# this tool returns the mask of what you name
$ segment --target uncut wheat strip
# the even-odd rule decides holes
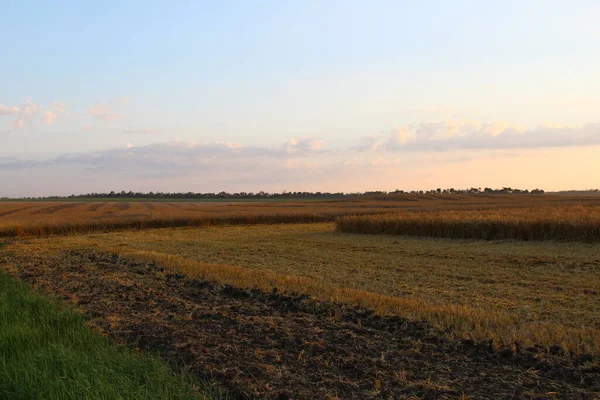
[[[545,213],[537,212],[533,215],[521,210],[507,214],[487,214],[471,212],[454,212],[383,214],[374,216],[358,215],[339,217],[336,221],[336,230],[343,232],[377,234],[403,234],[407,235],[458,238],[487,239],[556,240],[575,240],[600,241],[600,213],[594,212],[566,210],[549,215]]]

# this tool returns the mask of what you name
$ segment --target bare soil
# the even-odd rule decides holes
[[[94,328],[113,339],[145,351],[158,352],[177,368],[186,370],[202,378],[215,380],[236,398],[309,399],[419,398],[424,399],[600,399],[600,365],[598,360],[588,357],[548,357],[540,348],[494,350],[492,344],[449,340],[445,335],[423,322],[409,321],[399,317],[381,317],[367,310],[311,300],[305,296],[280,294],[275,287],[272,294],[191,279],[157,265],[136,263],[118,256],[82,251],[64,253],[53,256],[32,254],[0,258],[0,268],[6,269],[43,292],[66,301],[85,314]]]

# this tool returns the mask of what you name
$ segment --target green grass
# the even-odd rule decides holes
[[[110,343],[107,339],[91,330],[85,323],[81,315],[72,310],[63,307],[55,301],[46,299],[31,290],[27,286],[0,271],[0,399],[201,399],[207,397],[194,390],[192,378],[181,374],[175,374],[158,356],[140,355],[130,349]]]

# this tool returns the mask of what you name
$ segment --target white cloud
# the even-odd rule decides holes
[[[386,150],[391,151],[408,151],[412,150],[427,151],[439,151],[455,149],[494,149],[558,147],[591,145],[600,144],[600,123],[589,124],[579,127],[571,127],[540,125],[536,128],[530,129],[517,125],[505,123],[483,123],[472,121],[450,121],[427,122],[394,128],[389,131],[386,140],[384,135],[370,135],[363,138],[363,143],[355,148],[360,151]]]
[[[101,151],[65,154],[45,160],[33,159],[0,158],[0,176],[29,176],[28,182],[39,188],[45,183],[36,177],[53,170],[56,180],[61,180],[68,189],[62,189],[68,192],[93,191],[103,190],[102,182],[119,186],[124,185],[135,190],[146,187],[145,191],[177,187],[181,190],[211,191],[230,190],[235,191],[282,190],[288,187],[301,188],[310,185],[316,190],[323,190],[318,182],[324,178],[336,180],[335,176],[346,176],[336,163],[337,155],[324,151],[318,139],[305,140],[291,140],[278,146],[251,146],[225,142],[199,143],[192,141],[175,141],[144,145],[124,144],[119,148]],[[297,148],[293,153],[288,153],[288,145]],[[72,178],[72,185],[66,182]],[[84,185],[74,183],[84,181]]]
[[[19,112],[19,108],[15,106],[16,107],[11,107],[0,104],[0,116],[7,115],[18,114]]]
[[[66,107],[64,103],[62,103],[54,101],[51,106],[50,109],[54,112],[62,114],[62,113],[66,113]]]
[[[50,125],[58,116],[57,114],[50,110],[46,110],[42,112],[42,120],[46,125]]]
[[[139,146],[128,143],[122,148],[88,153],[64,154],[55,158],[40,161],[36,160],[10,160],[0,164],[0,169],[17,169],[38,166],[54,166],[75,165],[87,168],[111,171],[115,173],[125,172],[146,175],[172,176],[180,174],[188,174],[209,169],[236,171],[242,173],[262,167],[275,169],[314,168],[316,162],[311,159],[315,152],[323,153],[322,142],[316,139],[291,140],[280,147],[252,146],[243,146],[237,143],[219,142],[200,144],[194,141],[175,141]],[[289,145],[295,149],[293,153],[288,152]]]
[[[116,111],[115,109],[130,102],[128,98],[123,98],[118,100],[102,104],[97,105],[90,108],[86,111],[86,115],[90,116],[97,120],[101,121],[110,122],[120,120],[125,116],[121,113]]]
[[[382,190],[446,187],[493,186],[542,187],[546,185],[556,185],[555,176],[562,174],[563,181],[560,185],[566,188],[571,187],[568,178],[579,179],[578,185],[588,185],[593,181],[588,172],[597,170],[599,165],[596,155],[600,146],[581,148],[554,148],[541,151],[534,147],[517,151],[501,149],[485,151],[472,147],[449,152],[394,152],[388,149],[388,142],[371,153],[351,151],[324,151],[321,146],[305,141],[306,145],[299,145],[301,140],[296,139],[277,146],[250,146],[224,142],[200,143],[192,141],[176,141],[137,146],[129,142],[116,149],[84,153],[66,154],[44,160],[0,157],[0,177],[8,182],[14,196],[24,193],[39,195],[49,180],[62,186],[49,188],[50,194],[112,190],[116,187],[124,187],[128,190],[225,191],[255,191],[308,190],[347,191]],[[496,129],[482,129],[484,139],[503,140],[504,130],[495,136]],[[588,133],[598,132],[591,126],[577,128],[578,137],[589,140]],[[412,139],[401,144],[402,149],[416,149],[414,141],[423,139]],[[448,139],[435,139],[430,142],[463,139],[456,133]],[[288,146],[304,148],[308,151],[287,152]],[[552,128],[560,132],[551,137],[564,138],[563,128]],[[529,168],[537,169],[537,174],[530,173]],[[528,131],[519,135],[529,135]]]
[[[284,150],[288,153],[307,152],[322,152],[325,142],[321,140],[313,138],[301,138],[299,139],[293,138],[283,145]]]
[[[384,147],[385,145],[380,135],[369,134],[361,139],[361,143],[353,149],[360,151],[375,151]]]
[[[123,118],[123,114],[117,113],[112,110],[109,106],[102,105],[92,107],[87,110],[86,115],[90,116],[98,120],[105,121],[109,122],[118,120]]]
[[[406,126],[399,128],[393,129],[391,133],[391,140],[397,143],[403,144],[411,141],[416,139],[416,132],[410,129],[410,128]]]
[[[223,145],[231,149],[238,149],[244,147],[239,143],[231,142],[217,141],[214,143],[221,145]]]
[[[40,107],[28,98],[20,109],[16,119],[11,126],[15,129],[19,129],[25,127],[33,118],[40,110]]]
[[[66,108],[64,104],[57,102],[53,102],[50,108],[42,111],[42,115],[41,118],[43,122],[47,125],[51,124],[57,119],[60,114],[66,114]]]
[[[66,108],[63,103],[53,102],[49,108],[45,109],[31,100],[32,99],[27,99],[21,107],[7,107],[0,104],[0,115],[18,114],[11,126],[11,130],[24,128],[32,122],[36,116],[40,115],[40,118],[44,124],[49,125],[53,123],[61,114],[66,114]]]

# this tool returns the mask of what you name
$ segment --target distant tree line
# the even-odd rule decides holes
[[[560,194],[585,195],[599,195],[600,193],[600,189],[590,189],[586,190],[574,190],[558,191],[553,193],[556,193]]]
[[[394,191],[336,192],[292,192],[284,191],[280,193],[256,192],[240,192],[230,193],[222,191],[217,193],[171,192],[140,192],[126,191],[103,193],[92,193],[64,196],[32,197],[22,197],[26,200],[47,200],[105,198],[116,199],[120,198],[143,199],[332,199],[349,197],[372,196],[381,196],[405,194],[443,194],[447,195],[460,194],[545,194],[543,189],[524,190],[507,187],[497,189],[488,188],[477,188],[461,189],[449,188],[445,189],[439,188],[425,191],[421,190],[406,191],[398,189]],[[597,188],[588,192],[598,192]],[[8,197],[0,197],[3,200],[8,200]]]
[[[425,193],[430,194],[477,194],[481,193],[494,194],[494,193],[501,194],[543,194],[546,192],[541,189],[534,189],[530,191],[527,189],[522,190],[522,189],[508,187],[504,187],[500,189],[493,189],[488,187],[484,188],[475,188],[474,187],[467,189],[456,189],[452,188],[448,189],[442,189],[440,188],[433,190],[426,191]]]

